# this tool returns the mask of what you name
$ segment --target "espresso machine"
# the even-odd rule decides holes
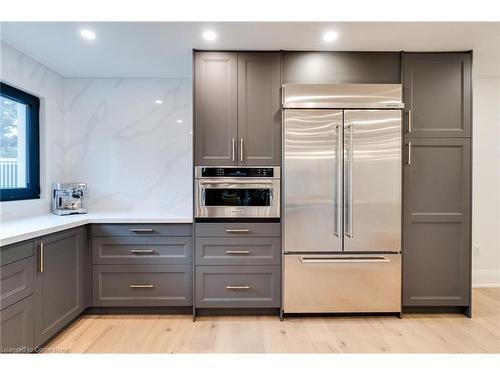
[[[53,185],[52,206],[52,212],[57,215],[82,214],[87,213],[86,203],[88,195],[87,184],[85,183],[56,183]]]

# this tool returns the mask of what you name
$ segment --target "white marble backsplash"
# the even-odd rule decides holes
[[[83,181],[89,184],[89,210],[96,211],[164,212],[169,215],[192,216],[192,136],[191,79],[175,78],[171,79],[65,79],[65,179],[69,181]]]

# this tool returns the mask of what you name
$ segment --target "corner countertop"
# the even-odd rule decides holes
[[[96,212],[93,213],[58,216],[51,213],[41,214],[34,216],[19,218],[2,221],[0,227],[0,246],[4,246],[26,240],[87,224],[98,223],[118,224],[123,223],[193,223],[192,217],[185,217],[162,215],[158,213],[107,212]]]

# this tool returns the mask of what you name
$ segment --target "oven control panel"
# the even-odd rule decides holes
[[[274,177],[274,168],[257,168],[249,167],[251,168],[239,167],[202,167],[201,170],[201,177],[254,177],[267,178]]]

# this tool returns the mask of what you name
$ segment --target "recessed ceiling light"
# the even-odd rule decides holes
[[[161,105],[159,104],[163,104],[163,101],[158,99],[154,101],[156,102],[154,103]]]
[[[212,30],[208,30],[204,32],[203,33],[203,37],[205,40],[212,41],[216,39],[217,38],[217,34],[213,31]]]
[[[326,32],[323,36],[323,40],[326,42],[330,42],[335,41],[338,37],[338,33],[334,31],[328,31],[330,32]]]
[[[183,123],[183,120],[182,120],[179,119],[175,121],[180,124],[181,123]]]
[[[84,38],[88,40],[93,40],[96,38],[96,34],[92,31],[88,29],[84,29],[80,30],[80,35]]]

